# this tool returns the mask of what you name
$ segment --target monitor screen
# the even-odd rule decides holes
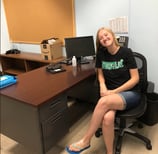
[[[83,36],[81,37],[77,37],[65,38],[65,45],[67,58],[73,58],[71,57],[76,56],[76,58],[86,57],[87,56],[91,56],[95,55],[95,50],[93,36]]]

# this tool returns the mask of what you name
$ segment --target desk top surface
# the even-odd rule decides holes
[[[37,106],[52,99],[57,96],[65,92],[70,88],[87,78],[95,74],[95,71],[94,66],[95,66],[94,62],[89,63],[91,64],[86,64],[78,66],[75,68],[71,67],[73,66],[69,66],[63,65],[63,66],[66,70],[65,72],[55,73],[57,74],[52,74],[46,71],[46,67],[45,66],[35,70],[17,76],[17,82],[16,84],[1,90],[1,95],[3,95],[22,102],[35,106]]]

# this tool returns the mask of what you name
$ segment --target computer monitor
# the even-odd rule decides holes
[[[68,59],[73,58],[71,57],[76,56],[77,60],[80,61],[81,61],[83,57],[90,56],[94,56],[95,54],[95,50],[93,36],[83,36],[79,37],[75,37],[65,38],[65,42],[66,54]]]

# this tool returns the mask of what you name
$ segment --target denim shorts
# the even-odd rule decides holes
[[[126,91],[124,92],[120,92],[119,94],[122,98],[124,102],[125,105],[124,110],[127,110],[132,108],[136,106],[140,103],[140,99],[141,97],[140,93],[133,91]]]

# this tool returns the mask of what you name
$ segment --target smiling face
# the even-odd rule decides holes
[[[109,47],[113,45],[114,40],[113,36],[110,32],[105,29],[103,29],[99,31],[98,36],[99,41],[101,45],[108,48]]]
[[[114,46],[119,46],[119,45],[115,37],[115,35],[112,31],[111,29],[106,28],[102,27],[104,28],[99,29],[97,33],[96,42],[97,48],[98,50],[99,46],[102,46],[108,48],[112,48]]]

